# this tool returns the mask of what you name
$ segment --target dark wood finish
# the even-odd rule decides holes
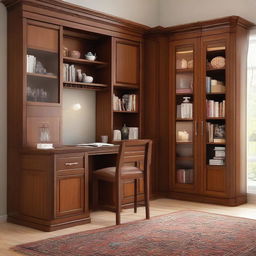
[[[133,141],[125,141],[121,142],[121,143],[117,160],[116,167],[111,167],[95,170],[93,173],[93,190],[94,194],[93,201],[94,199],[93,207],[98,209],[98,197],[99,181],[101,180],[115,184],[115,201],[116,221],[116,225],[120,225],[120,214],[122,206],[122,202],[123,192],[122,183],[128,180],[134,180],[134,212],[137,212],[137,180],[143,177],[144,185],[145,202],[146,214],[146,218],[149,219],[150,218],[149,209],[149,180],[151,160],[152,142],[149,140],[135,140]]]
[[[34,147],[39,141],[39,131],[42,124],[47,124],[50,134],[50,142],[56,147],[62,145],[62,88],[76,87],[96,90],[97,99],[96,108],[96,136],[99,141],[101,135],[107,135],[112,139],[114,124],[114,114],[112,108],[112,98],[114,85],[111,73],[116,71],[112,66],[112,42],[118,39],[135,46],[135,52],[138,63],[136,67],[136,87],[138,98],[138,110],[134,117],[125,118],[122,112],[116,123],[126,123],[132,126],[138,126],[142,135],[142,114],[141,109],[142,87],[142,36],[147,27],[134,23],[58,1],[5,1],[4,3],[8,8],[8,116],[8,219],[13,222],[46,230],[54,230],[64,227],[89,222],[88,201],[82,192],[89,188],[86,180],[87,164],[83,165],[79,170],[68,169],[55,171],[58,166],[51,166],[43,172],[38,172],[37,169],[21,170],[20,159],[24,154],[31,154],[31,159],[43,156],[53,163],[53,156],[67,153],[88,152],[83,148],[58,148],[51,150],[28,150],[23,147]],[[53,74],[26,73],[26,54],[36,54],[44,58],[49,55],[58,57],[58,66]],[[57,85],[55,93],[55,100],[48,102],[37,102],[27,101],[27,85],[28,81],[37,82],[49,87],[53,84]],[[75,83],[63,81],[63,63],[72,63],[94,77],[94,83],[87,84],[75,82]],[[87,51],[97,52],[97,61],[91,61],[63,56],[63,46],[67,46],[70,50],[79,50],[84,55]],[[97,154],[116,154],[116,150],[110,149],[106,152],[104,149],[97,149]],[[138,202],[142,199],[142,183],[138,181]],[[127,72],[124,59],[118,62],[123,68],[123,72]],[[130,202],[132,196],[128,195],[124,201],[125,205]],[[129,185],[124,184],[124,190],[129,190]],[[96,152],[93,148],[89,152]],[[49,194],[44,191],[46,187]],[[15,72],[15,80],[12,73]],[[18,192],[21,196],[17,197]]]
[[[245,163],[246,159],[245,150],[246,132],[244,127],[245,123],[246,90],[241,88],[241,84],[245,84],[246,80],[246,61],[248,30],[248,26],[239,24],[239,19],[231,19],[229,25],[223,26],[223,24],[206,23],[201,24],[202,28],[196,28],[197,32],[184,28],[179,27],[175,33],[170,36],[170,76],[174,78],[170,82],[171,93],[175,91],[175,75],[176,70],[175,49],[175,45],[188,45],[189,41],[194,40],[194,46],[201,50],[195,54],[194,63],[194,90],[193,101],[195,110],[194,117],[196,124],[195,128],[196,133],[194,153],[197,157],[193,160],[196,168],[194,185],[188,184],[182,184],[176,185],[176,174],[175,167],[176,153],[174,144],[176,135],[173,132],[177,119],[172,119],[170,127],[170,138],[173,138],[170,147],[172,148],[171,155],[173,164],[170,170],[172,176],[170,179],[171,189],[169,197],[187,200],[191,200],[229,205],[238,205],[246,202],[246,172]],[[226,65],[225,69],[218,69],[206,68],[206,52],[208,47],[219,45],[225,46],[225,51]],[[226,143],[211,143],[207,142],[206,122],[225,122],[226,130]],[[222,94],[206,94],[205,83],[206,74],[210,76],[217,76],[217,72],[223,72],[225,81],[226,92]],[[226,117],[207,117],[206,108],[203,103],[208,99],[218,100],[219,95],[226,100]],[[224,166],[212,166],[208,165],[208,157],[209,151],[213,149],[215,145],[221,145],[226,147],[226,162]],[[169,111],[175,113],[176,105],[174,97]],[[237,93],[237,83],[235,77],[239,77],[240,81],[239,93]],[[237,144],[241,150],[238,155],[236,151]],[[202,31],[202,35],[198,36],[197,31]],[[237,122],[237,115],[240,115],[241,119]],[[239,49],[236,43],[237,40],[240,44]],[[237,164],[235,159],[239,159],[239,164]],[[238,52],[241,54],[236,58]],[[242,103],[237,105],[238,101]]]
[[[114,77],[114,82],[113,80],[114,85],[130,85],[135,87],[139,87],[140,83],[140,46],[141,45],[136,42],[129,41],[125,40],[115,39],[113,42],[114,46],[113,47],[114,58],[113,56],[115,68],[113,69],[115,70]]]

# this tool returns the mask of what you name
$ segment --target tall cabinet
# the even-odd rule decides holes
[[[225,26],[218,21],[210,23],[202,23],[200,28],[194,24],[194,31],[191,30],[193,26],[182,32],[177,28],[170,37],[169,49],[170,67],[170,80],[169,84],[170,96],[170,113],[174,113],[170,117],[170,157],[171,161],[170,172],[170,196],[176,198],[217,203],[228,205],[237,205],[246,202],[246,70],[247,49],[248,43],[247,37],[248,29],[251,24],[237,17],[220,21],[225,22]]]

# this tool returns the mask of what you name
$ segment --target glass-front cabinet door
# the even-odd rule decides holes
[[[60,75],[59,54],[59,28],[52,25],[47,25],[39,23],[34,23],[32,22],[27,24],[27,53],[26,57],[27,89],[26,94],[27,102],[46,103],[60,103],[60,83],[59,79]]]
[[[197,81],[196,70],[197,66],[196,62],[197,48],[196,40],[184,40],[171,43],[170,51],[172,62],[170,74],[174,74],[171,77],[171,84],[176,86],[170,88],[170,95],[172,99],[170,103],[170,115],[174,116],[173,123],[170,127],[175,127],[176,136],[172,136],[176,140],[171,144],[174,146],[172,154],[173,157],[172,162],[172,169],[171,182],[172,186],[176,191],[180,188],[182,191],[186,190],[191,192],[195,190],[198,177],[197,164],[195,151],[197,153],[197,139],[198,131],[197,112],[196,110],[197,106]]]
[[[207,193],[221,196],[227,193],[226,189],[227,177],[226,169],[227,159],[227,150],[226,145],[228,138],[228,131],[227,133],[228,124],[226,116],[226,102],[228,99],[228,74],[227,59],[229,58],[228,53],[228,37],[222,36],[212,36],[203,38],[202,45],[203,52],[202,57],[202,76],[206,85],[202,87],[202,102],[205,102],[205,106],[202,109],[202,122],[204,125],[203,148],[202,150],[203,154],[203,162],[204,192]],[[228,115],[232,115],[231,111]]]

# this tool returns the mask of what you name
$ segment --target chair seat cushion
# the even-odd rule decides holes
[[[143,177],[143,171],[136,167],[130,166],[123,166],[121,170],[121,179],[138,179]],[[114,181],[115,179],[116,167],[106,167],[108,168],[99,169],[93,172],[93,175],[99,179]]]

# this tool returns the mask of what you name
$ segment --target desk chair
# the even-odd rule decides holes
[[[116,225],[120,224],[121,201],[122,195],[122,182],[125,182],[125,180],[134,180],[134,212],[137,213],[137,183],[138,179],[143,178],[144,180],[144,195],[145,201],[146,219],[150,219],[149,206],[149,175],[151,160],[152,144],[152,140],[133,140],[131,141],[122,141],[120,144],[119,154],[117,160],[116,167],[110,167],[97,170],[93,172],[93,194],[94,192],[93,200],[94,200],[93,204],[94,208],[98,206],[98,181],[101,180],[113,183],[116,191],[115,190],[116,198],[115,202],[116,216]]]

